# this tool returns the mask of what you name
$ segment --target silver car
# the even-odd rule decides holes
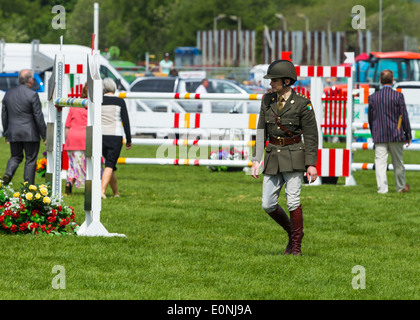
[[[202,79],[173,77],[146,77],[136,79],[130,86],[130,92],[153,92],[194,93],[201,83]],[[260,101],[211,101],[209,108],[203,107],[207,101],[197,101],[177,100],[175,103],[179,104],[186,112],[195,113],[199,113],[205,110],[214,113],[259,113]],[[209,79],[208,93],[244,94],[248,94],[255,93],[234,81],[221,79]],[[166,100],[158,101],[143,101],[154,111],[167,112],[170,110],[174,110],[173,105],[169,109],[169,102],[174,102]]]

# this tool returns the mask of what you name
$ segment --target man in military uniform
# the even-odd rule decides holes
[[[263,183],[262,208],[288,233],[289,239],[285,254],[301,255],[301,244],[303,236],[303,218],[300,200],[300,194],[305,171],[309,181],[315,181],[317,177],[316,167],[318,148],[318,132],[315,114],[310,100],[294,91],[291,87],[297,79],[296,70],[292,62],[285,60],[278,60],[271,63],[264,78],[271,79],[272,92],[265,94],[262,101],[257,130],[256,144],[253,152],[251,172],[254,178],[258,178],[260,164],[266,143],[263,173],[264,174]],[[287,214],[278,204],[279,193],[284,184],[285,186],[287,207],[290,214],[290,220]]]

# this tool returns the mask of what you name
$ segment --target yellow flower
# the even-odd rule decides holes
[[[15,192],[13,195],[13,197],[17,198],[21,195],[20,194],[19,192]]]
[[[43,196],[47,196],[48,194],[48,189],[45,187],[41,187],[39,190]]]
[[[27,193],[25,197],[26,197],[27,200],[32,200],[33,199],[33,195],[30,191],[29,193]]]
[[[51,201],[49,197],[44,197],[43,202],[45,204],[50,204]]]
[[[35,198],[35,199],[39,200],[37,199],[40,199],[41,195],[40,193],[36,193]]]
[[[34,185],[30,185],[29,187],[29,191],[30,190],[34,191],[38,188]]]

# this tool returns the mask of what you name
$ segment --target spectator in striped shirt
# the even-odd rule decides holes
[[[391,155],[397,192],[409,192],[410,186],[405,181],[405,169],[403,161],[403,148],[405,143],[409,146],[412,140],[411,129],[407,111],[403,94],[394,90],[392,86],[394,80],[393,71],[388,69],[382,71],[380,75],[381,89],[370,96],[368,100],[368,119],[373,141],[375,145],[375,168],[378,191],[378,193],[388,193],[387,172],[387,167],[388,153],[392,154]]]

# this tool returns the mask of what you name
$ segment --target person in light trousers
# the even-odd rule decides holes
[[[301,245],[303,236],[303,214],[300,197],[305,171],[308,179],[314,182],[317,178],[318,130],[314,110],[310,100],[294,91],[291,87],[297,79],[296,69],[291,61],[285,60],[278,60],[271,63],[264,78],[271,79],[272,92],[268,93],[263,96],[257,128],[256,142],[253,154],[251,171],[254,178],[258,178],[260,164],[265,146],[262,206],[265,212],[287,232],[289,240],[284,254],[302,255]],[[285,211],[278,203],[280,190],[285,187],[287,209],[290,214],[290,219]]]
[[[390,153],[394,170],[394,175],[396,187],[396,191],[404,193],[410,191],[410,185],[405,182],[405,169],[403,159],[404,144],[406,143],[408,147],[411,143],[412,137],[410,123],[403,94],[394,90],[392,86],[394,79],[392,70],[383,70],[380,75],[380,81],[383,88],[368,97],[368,118],[369,126],[375,146],[375,169],[377,184],[377,192],[382,194],[388,192],[387,171],[388,154]]]

